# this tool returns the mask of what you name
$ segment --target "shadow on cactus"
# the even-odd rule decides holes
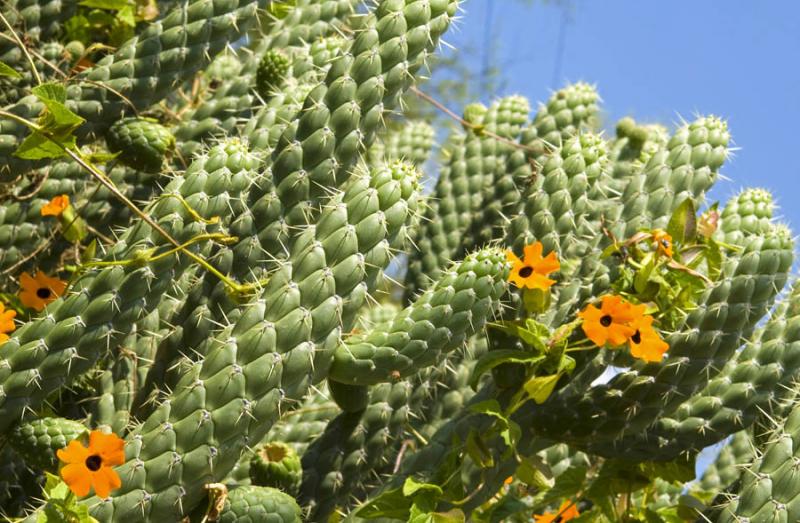
[[[724,205],[706,199],[728,156],[730,139],[725,121],[708,115],[672,129],[624,118],[610,137],[599,130],[599,97],[594,87],[580,82],[561,89],[535,111],[521,95],[468,106],[441,146],[429,123],[402,119],[403,96],[416,96],[438,110],[445,107],[425,92],[424,75],[457,13],[457,0],[298,0],[293,2],[194,0],[142,5],[142,13],[112,2],[61,9],[33,1],[3,13],[0,86],[0,322],[0,509],[5,516],[31,521],[531,521],[800,521],[791,480],[798,428],[794,389],[800,369],[799,287],[784,293],[793,259],[793,234],[775,221],[771,193],[747,188]],[[130,35],[116,50],[103,47],[108,31],[85,32],[93,11],[103,28],[122,23]],[[701,449],[724,443],[718,461],[695,482],[695,461]],[[438,170],[432,195],[423,194],[423,171]],[[396,259],[408,268],[401,279],[389,267]]]

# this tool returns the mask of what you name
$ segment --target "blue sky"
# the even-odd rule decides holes
[[[792,201],[800,192],[800,135],[800,65],[800,2],[793,0],[758,2],[741,0],[709,1],[687,0],[575,0],[519,2],[512,0],[469,0],[463,4],[463,17],[457,30],[448,34],[447,41],[456,47],[474,46],[480,49],[488,27],[495,45],[491,59],[501,70],[502,86],[492,95],[523,94],[535,103],[546,100],[550,92],[567,82],[581,80],[596,84],[603,99],[609,128],[622,116],[630,115],[643,122],[659,122],[669,125],[697,114],[716,114],[727,119],[738,151],[721,172],[732,181],[719,181],[711,198],[724,201],[743,187],[758,186],[772,190],[780,206],[779,217],[791,224],[794,231],[800,233],[800,206]],[[471,63],[476,72],[482,69],[482,57],[472,56]],[[493,2],[493,16],[487,25],[488,3]]]

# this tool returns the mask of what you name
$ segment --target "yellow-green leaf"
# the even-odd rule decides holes
[[[22,78],[22,75],[17,71],[12,68],[6,64],[0,61],[0,76],[10,77],[16,79]]]
[[[524,388],[530,397],[538,404],[544,403],[552,393],[561,375],[560,373],[554,375],[535,377],[525,383]]]
[[[684,244],[692,242],[696,236],[697,232],[697,226],[696,211],[694,203],[691,198],[687,198],[674,210],[667,227],[667,232],[672,238],[674,242]]]

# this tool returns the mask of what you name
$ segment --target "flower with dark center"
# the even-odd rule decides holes
[[[97,497],[107,498],[111,491],[120,487],[121,483],[120,477],[112,467],[124,464],[125,460],[124,449],[124,441],[115,434],[106,434],[100,431],[94,430],[89,434],[89,446],[85,446],[77,439],[70,442],[67,447],[57,451],[57,457],[66,464],[61,469],[61,477],[73,493],[80,497],[86,496],[93,487]]]
[[[508,281],[521,288],[536,289],[547,291],[556,281],[547,277],[550,273],[560,270],[560,264],[554,251],[543,257],[543,246],[540,241],[533,244],[525,246],[523,259],[519,259],[511,250],[506,251],[507,259],[512,265]]]
[[[631,325],[635,330],[628,340],[630,350],[633,357],[650,362],[657,362],[662,360],[664,354],[669,349],[669,345],[661,338],[656,330],[652,326],[653,320],[653,316],[644,316],[635,321]]]
[[[634,321],[644,315],[645,305],[633,305],[620,296],[614,295],[607,295],[602,298],[602,303],[600,308],[590,304],[582,311],[577,314],[583,320],[582,328],[586,336],[598,346],[602,347],[608,343],[613,347],[623,345],[635,331],[630,325]]]
[[[26,307],[34,309],[38,312],[42,310],[51,302],[55,300],[62,295],[66,288],[67,284],[65,281],[55,278],[50,277],[41,271],[39,271],[33,276],[24,271],[20,277],[20,285],[19,298],[22,304]]]
[[[671,235],[661,229],[657,229],[652,231],[652,237],[658,254],[671,258],[673,255],[673,241]]]

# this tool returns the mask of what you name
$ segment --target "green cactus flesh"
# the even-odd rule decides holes
[[[299,489],[302,478],[302,470],[299,456],[290,446],[281,442],[267,442],[255,448],[250,463],[249,472],[252,485],[267,487],[273,487],[294,496]]]
[[[173,148],[175,139],[168,129],[153,120],[147,119],[125,118],[112,125],[108,131],[106,139],[110,151],[117,154],[119,159],[133,168],[148,172],[159,172],[167,154]]]
[[[86,427],[78,422],[62,418],[40,418],[30,422],[17,425],[9,435],[9,443],[30,467],[45,471],[55,472],[58,466],[58,460],[55,455],[56,451],[65,447],[72,441],[86,432]]]
[[[302,521],[300,508],[292,497],[274,488],[251,486],[236,487],[228,492],[226,501],[218,519],[219,523],[298,523]]]
[[[598,91],[586,83],[564,86],[531,115],[531,103],[519,94],[466,105],[445,143],[437,144],[440,125],[403,117],[408,90],[424,90],[431,57],[457,13],[458,0],[256,0],[158,1],[157,18],[126,28],[133,36],[113,50],[76,39],[69,27],[90,10],[97,17],[109,9],[48,0],[9,0],[0,42],[0,60],[17,73],[0,78],[0,105],[10,114],[42,124],[58,110],[34,95],[38,79],[66,85],[65,107],[87,120],[74,133],[78,159],[23,160],[12,153],[30,133],[19,118],[0,119],[0,353],[0,514],[33,522],[65,510],[42,493],[60,472],[57,451],[97,429],[124,438],[126,463],[113,467],[123,483],[104,500],[93,495],[73,499],[99,521],[329,522],[371,520],[526,521],[574,500],[584,521],[647,520],[800,521],[797,480],[800,282],[789,280],[795,251],[793,232],[777,221],[770,191],[746,187],[720,206],[708,199],[731,151],[727,122],[708,115],[667,128],[626,117],[602,133]],[[668,349],[660,361],[638,359],[629,347],[596,347],[579,312],[613,293],[642,304]],[[560,262],[548,290],[520,289],[510,263],[538,242]],[[27,306],[24,272],[63,279],[68,287],[42,309]],[[688,481],[692,460],[703,448],[725,442],[720,454],[698,481]],[[56,197],[69,196],[70,210],[60,217],[41,212]],[[65,234],[67,213],[88,226],[85,239]],[[669,253],[653,240],[662,229],[672,235]],[[433,192],[426,198],[422,179],[439,169]],[[11,30],[38,60],[32,69]]]

